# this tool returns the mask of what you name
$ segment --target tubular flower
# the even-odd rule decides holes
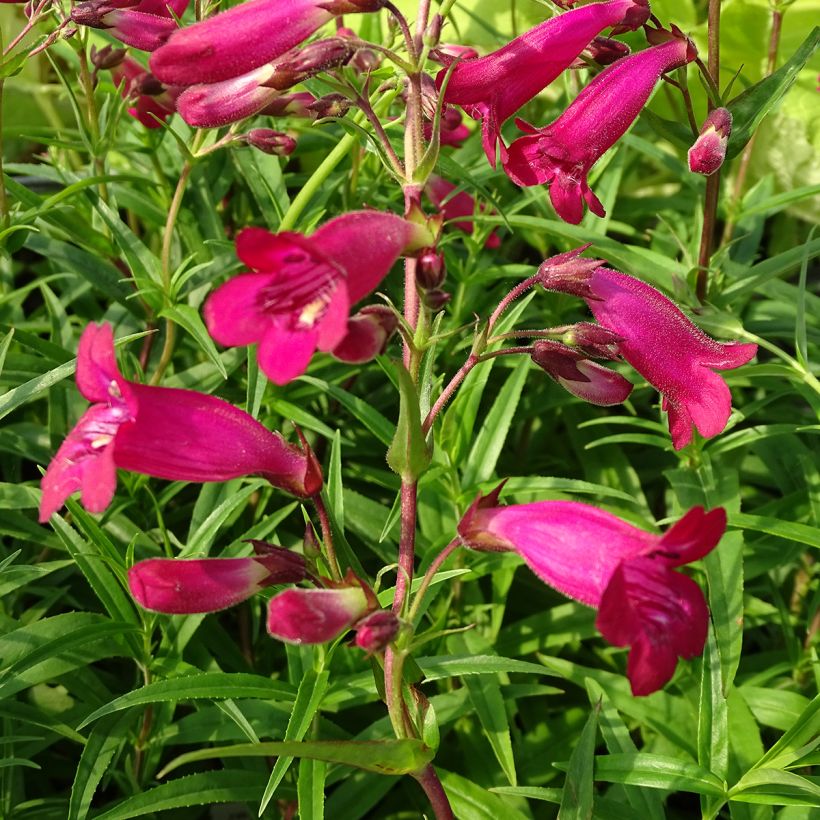
[[[190,0],[97,0],[87,0],[76,5],[71,12],[71,19],[78,24],[100,29],[105,29],[122,42],[143,51],[154,51],[162,45],[178,27],[175,19],[183,14]]]
[[[249,72],[223,81],[190,86],[179,96],[178,109],[185,122],[196,127],[218,127],[244,119],[265,109],[285,90],[309,77],[345,62],[350,58],[352,51],[344,39],[338,37],[315,42],[303,48],[289,52],[273,62],[256,68]]]
[[[76,376],[79,392],[92,403],[53,457],[41,482],[42,492],[39,518],[42,523],[61,507],[67,497],[79,489],[87,511],[101,513],[109,504],[116,489],[116,467],[163,479],[199,482],[227,480],[247,475],[260,474],[275,486],[301,497],[312,497],[322,488],[321,472],[310,449],[300,450],[289,444],[278,433],[269,431],[246,412],[220,399],[191,390],[148,386],[125,380],[116,366],[111,325],[88,325],[80,339]]]
[[[596,627],[607,640],[618,646],[630,646],[627,669],[633,695],[645,695],[660,689],[673,675],[678,657],[692,658],[702,653],[708,628],[708,608],[698,584],[673,569],[704,557],[716,546],[726,527],[726,513],[721,507],[707,513],[700,506],[692,509],[663,535],[650,534],[601,509],[577,502],[547,501],[503,507],[497,506],[498,490],[485,498],[479,497],[459,523],[458,532],[464,544],[477,550],[513,551],[519,554],[537,576],[561,593],[597,609]]]
[[[426,190],[431,201],[441,212],[446,221],[453,221],[456,228],[468,234],[473,234],[473,223],[472,219],[476,210],[476,203],[474,198],[464,190],[452,195],[457,186],[438,176],[432,175],[429,179]],[[492,249],[500,246],[500,239],[494,229],[488,237],[485,243],[485,247]],[[483,204],[479,210],[484,211]]]
[[[288,589],[273,597],[269,603],[267,626],[270,635],[284,642],[296,644],[314,644],[323,643],[335,638],[352,627],[373,608],[373,603],[361,585],[335,589]]]
[[[204,307],[205,320],[212,337],[223,345],[247,345],[259,341],[258,361],[265,374],[277,384],[284,384],[304,373],[315,350],[333,351],[347,335],[350,307],[373,290],[387,274],[399,255],[430,243],[426,230],[394,215],[373,211],[350,212],[330,221],[309,237],[289,232],[273,234],[259,228],[248,228],[240,232],[236,243],[238,257],[253,270],[234,277],[211,294]]]
[[[190,614],[212,612],[233,606],[251,597],[265,587],[276,584],[297,583],[305,579],[305,562],[303,556],[283,548],[265,545],[256,556],[233,558],[177,559],[169,558],[156,558],[138,562],[128,570],[128,584],[134,598],[144,609],[169,614]]]
[[[709,113],[700,130],[699,136],[688,152],[688,164],[691,172],[706,175],[711,175],[721,167],[725,158],[732,127],[732,114],[725,108],[718,108]]]
[[[668,411],[670,431],[675,449],[680,449],[691,442],[693,424],[702,436],[709,438],[723,431],[731,411],[731,394],[724,380],[714,371],[732,369],[745,364],[756,355],[757,344],[718,343],[694,325],[673,302],[649,285],[629,275],[603,267],[582,266],[587,260],[578,260],[579,271],[575,275],[550,267],[551,259],[541,266],[541,282],[545,288],[582,295],[599,324],[621,337],[616,347],[623,358],[663,395],[663,410]]]
[[[243,75],[276,59],[300,43],[338,14],[373,11],[380,7],[378,0],[363,2],[344,2],[338,0],[250,0],[210,18],[175,32],[165,45],[152,55],[151,69],[158,78],[167,84],[188,85],[219,82]]]
[[[554,380],[570,393],[588,402],[601,406],[608,406],[623,403],[629,395],[632,389],[631,383],[618,373],[589,360],[580,353],[558,342],[543,340],[534,342],[532,360]]]
[[[622,30],[638,28],[648,20],[650,11],[648,0],[609,0],[609,2],[591,4],[553,17],[516,38],[495,52],[484,57],[460,62],[453,71],[445,91],[445,102],[459,105],[471,116],[482,121],[482,139],[485,152],[492,166],[496,166],[496,144],[500,145],[503,162],[506,158],[506,149],[500,137],[500,128],[505,121],[567,69],[596,36],[606,28],[617,26]],[[446,74],[446,68],[437,75],[437,84],[441,88]],[[446,51],[439,56],[447,60]]]
[[[585,201],[591,211],[600,217],[606,215],[603,206],[588,185],[587,174],[600,157],[622,137],[648,100],[657,82],[664,73],[692,61],[698,55],[690,40],[676,38],[618,60],[595,77],[558,119],[540,130],[518,119],[517,124],[528,135],[515,140],[510,146],[504,168],[512,180],[521,187],[549,183],[550,198],[558,215],[568,223],[577,224],[582,220]]]

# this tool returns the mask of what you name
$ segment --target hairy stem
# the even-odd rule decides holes
[[[414,598],[413,603],[408,613],[408,620],[414,621],[417,616],[425,594],[436,573],[445,562],[461,544],[460,538],[455,538],[434,558],[422,579]]]
[[[338,581],[342,579],[342,575],[336,554],[328,512],[323,500],[320,495],[316,495],[313,499],[315,508],[319,517],[322,534],[322,538],[331,573],[334,579]]]
[[[702,304],[707,297],[709,278],[709,265],[712,257],[720,186],[720,170],[707,177],[703,222],[698,260],[698,269],[696,281],[696,296]],[[719,50],[720,28],[720,0],[709,0],[708,13],[708,70],[715,86],[719,86],[719,75],[720,55]],[[714,109],[710,98],[708,110]]]
[[[433,809],[436,820],[456,820],[446,794],[435,770],[432,764],[428,764],[421,772],[414,775],[415,778],[424,790]]]
[[[0,78],[0,228],[6,229],[9,223],[9,212],[7,195],[3,167],[4,148],[3,141],[3,131],[4,83],[4,78]]]

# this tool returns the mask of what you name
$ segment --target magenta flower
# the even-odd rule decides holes
[[[585,201],[591,211],[600,217],[606,215],[603,207],[588,185],[587,174],[599,158],[623,136],[649,99],[656,83],[664,73],[692,61],[698,55],[690,40],[676,38],[616,61],[592,80],[557,120],[540,130],[518,119],[517,124],[528,135],[515,140],[510,146],[504,168],[512,180],[521,187],[548,183],[551,201],[558,215],[568,223],[577,224],[582,220]]]
[[[92,403],[60,447],[43,475],[39,520],[44,523],[74,491],[80,490],[83,505],[92,513],[102,512],[109,504],[116,489],[116,467],[163,479],[199,482],[227,480],[247,475],[261,475],[275,486],[301,497],[311,497],[322,489],[321,470],[309,449],[301,450],[285,442],[281,435],[270,431],[245,412],[220,399],[191,390],[148,386],[125,380],[116,366],[111,325],[88,325],[80,338],[76,376],[78,389]]]
[[[335,589],[306,589],[296,588],[284,590],[269,601],[267,627],[270,635],[284,642],[296,644],[315,644],[327,642],[337,637],[352,627],[374,607],[373,601],[360,585]]]
[[[356,624],[356,630],[355,645],[364,650],[368,656],[383,652],[398,634],[400,627],[400,622],[397,616],[390,610],[378,610],[366,616]]]
[[[558,342],[543,340],[534,342],[532,360],[568,392],[588,402],[601,406],[608,406],[623,403],[629,395],[632,389],[631,383],[618,373],[589,360],[582,354]]]
[[[253,271],[235,276],[211,294],[204,307],[205,320],[213,339],[224,345],[247,345],[259,341],[258,359],[261,368],[275,384],[284,384],[304,373],[315,350],[332,351],[342,342],[347,332],[350,307],[373,290],[387,274],[401,253],[430,243],[425,230],[394,215],[375,211],[350,212],[329,221],[309,237],[290,232],[273,234],[260,228],[248,228],[240,232],[236,242],[238,256]]]
[[[378,0],[347,1],[339,0],[249,0],[210,18],[175,32],[165,45],[151,56],[151,70],[161,81],[173,85],[190,85],[219,82],[248,73],[280,56],[307,38],[337,14],[377,10],[381,4]]]
[[[297,583],[305,579],[305,562],[303,556],[283,548],[265,544],[256,556],[233,558],[182,559],[156,558],[138,562],[128,570],[128,584],[134,598],[144,609],[167,614],[190,614],[212,612],[233,606],[251,597],[265,587],[276,584]]]
[[[703,652],[708,626],[708,609],[698,584],[673,569],[704,557],[716,546],[726,527],[726,512],[720,507],[707,513],[700,507],[693,508],[663,535],[650,534],[601,509],[577,502],[547,501],[503,507],[497,506],[498,490],[485,498],[479,497],[458,524],[459,535],[467,546],[480,550],[517,552],[540,579],[565,595],[599,610],[595,624],[605,639],[618,646],[631,646],[626,670],[634,695],[646,695],[661,688],[673,675],[678,657],[691,659]]]
[[[756,355],[756,344],[720,343],[707,336],[684,315],[675,304],[650,285],[623,273],[600,266],[590,270],[589,260],[578,260],[578,270],[574,273],[552,268],[548,259],[541,268],[543,287],[583,296],[596,319],[601,325],[621,337],[618,352],[663,395],[663,410],[668,411],[670,431],[675,449],[680,449],[691,442],[693,424],[702,436],[709,438],[723,431],[731,411],[731,394],[723,379],[713,371],[732,369],[743,365]]]
[[[717,171],[723,163],[725,158],[732,127],[732,114],[725,108],[718,108],[710,112],[702,126],[698,137],[688,152],[688,164],[691,172],[706,175],[710,175]]]
[[[485,152],[492,166],[496,166],[496,144],[501,147],[502,161],[506,160],[506,149],[500,137],[500,130],[503,123],[526,103],[557,78],[579,55],[602,30],[614,26],[624,29],[636,29],[647,21],[650,14],[648,0],[609,0],[609,2],[591,4],[553,17],[516,38],[495,52],[482,58],[462,61],[455,67],[445,91],[445,102],[458,104],[471,116],[482,121],[482,139]],[[436,82],[441,88],[446,73],[446,69],[439,72]],[[446,52],[440,55],[447,60]]]
[[[476,200],[464,190],[454,194],[457,186],[438,176],[433,175],[429,178],[426,190],[431,201],[441,213],[445,221],[453,221],[456,228],[468,234],[473,234],[473,218],[476,211]],[[485,242],[485,247],[492,249],[497,248],[500,244],[500,239],[494,229]],[[480,211],[485,210],[482,204]]]
[[[71,19],[77,24],[106,30],[125,44],[144,51],[154,51],[162,45],[178,27],[175,17],[181,16],[187,7],[189,0],[138,0],[87,0],[74,6],[71,12]]]

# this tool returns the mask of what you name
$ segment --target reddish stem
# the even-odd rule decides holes
[[[440,780],[432,764],[428,764],[422,771],[413,775],[424,790],[434,811],[436,820],[455,820],[455,816]]]

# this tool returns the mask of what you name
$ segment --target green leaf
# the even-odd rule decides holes
[[[408,371],[400,363],[396,363],[395,370],[398,380],[400,399],[399,417],[395,433],[387,453],[387,461],[392,470],[401,476],[403,483],[415,483],[429,464],[431,456],[427,446],[421,424],[419,399],[416,387]]]
[[[388,775],[400,775],[419,771],[431,760],[431,752],[421,741],[414,739],[371,741],[277,741],[208,748],[184,754],[176,758],[157,776],[162,777],[186,763],[216,758],[251,757],[267,757],[278,756],[277,764],[282,760],[290,761],[294,758],[304,758],[349,766],[367,771]],[[267,802],[263,800],[262,811]]]
[[[463,469],[462,482],[464,487],[471,487],[492,477],[509,432],[530,367],[530,360],[528,356],[522,356],[499,391],[495,401],[482,422]]]
[[[99,722],[90,733],[77,766],[71,792],[68,814],[68,820],[84,820],[87,816],[95,793],[113,758],[126,742],[134,717],[133,713],[125,713]]]
[[[593,812],[593,769],[597,732],[597,722],[600,705],[596,704],[592,709],[576,746],[570,758],[558,814],[558,820],[590,820]]]
[[[165,307],[158,313],[161,317],[170,319],[185,329],[193,338],[199,347],[219,371],[223,378],[227,379],[227,372],[216,347],[198,311],[186,304],[178,304]]]
[[[755,768],[784,768],[790,765],[820,745],[820,695],[817,695],[797,718],[792,725],[764,755],[755,765]]]
[[[603,756],[596,757],[595,779],[611,782],[637,785],[673,791],[687,791],[717,797],[726,797],[725,784],[711,772],[695,764],[675,758],[646,753],[637,753]]]
[[[104,812],[95,816],[94,820],[130,820],[160,811],[185,808],[192,806],[208,806],[219,803],[254,802],[260,798],[264,781],[263,775],[242,770],[217,770],[187,776],[158,786],[128,798]]]
[[[727,107],[733,117],[732,130],[729,139],[726,157],[730,159],[738,155],[749,141],[763,118],[783,97],[795,81],[799,73],[820,45],[820,27],[815,27],[797,50],[786,63],[770,75],[764,78],[731,101]]]
[[[308,747],[298,745],[307,732],[319,708],[329,682],[329,674],[326,670],[320,671],[310,669],[305,673],[300,682],[285,734],[285,742],[296,748],[304,749]],[[299,755],[289,752],[283,747],[282,751],[270,753],[280,755],[275,764],[266,785],[260,807],[260,814],[263,812],[287,772],[294,757],[307,755]],[[328,760],[325,756],[317,759]],[[332,760],[328,762],[345,762]]]
[[[820,532],[818,528],[790,521],[785,521],[769,516],[762,516],[737,513],[729,516],[729,526],[768,534],[792,541],[803,543],[809,546],[820,548]]]
[[[426,681],[430,681],[468,675],[479,675],[503,673],[507,672],[512,673],[547,675],[547,671],[544,667],[537,664],[512,659],[486,655],[452,655],[422,658],[417,658],[417,663],[424,673]]]
[[[154,682],[119,697],[93,712],[84,720],[79,728],[112,713],[137,706],[160,702],[175,702],[184,700],[238,698],[255,698],[288,703],[294,700],[294,689],[288,684],[252,674],[243,673],[204,672],[176,678]]]
[[[768,768],[755,768],[746,774],[729,792],[730,800],[735,801],[773,805],[791,805],[820,807],[820,785],[796,774],[778,769]]]

